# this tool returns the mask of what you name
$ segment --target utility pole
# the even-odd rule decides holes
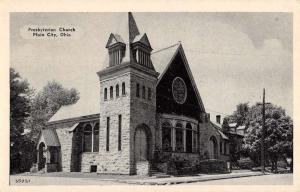
[[[263,95],[262,112],[262,133],[261,146],[262,144],[261,149],[261,169],[263,170],[261,170],[264,175],[265,173],[265,142],[264,144],[265,138],[265,87],[263,90]]]
[[[263,100],[262,104],[258,104],[261,105],[262,105],[262,129],[261,146],[261,170],[264,175],[265,171],[265,152],[266,154],[265,148],[266,150],[265,143],[266,130],[265,125],[265,105],[268,104],[272,104],[270,103],[266,103],[265,100],[265,87],[263,90]]]

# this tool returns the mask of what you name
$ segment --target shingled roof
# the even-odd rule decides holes
[[[99,114],[100,112],[100,97],[93,97],[89,98],[81,98],[75,104],[63,106],[52,116],[48,122],[49,123],[63,120],[76,118],[79,117],[92,115]]]
[[[60,143],[57,135],[55,130],[53,129],[42,129],[41,134],[40,132],[40,137],[43,137],[45,144],[47,147],[54,146],[60,146]]]
[[[180,45],[180,43],[175,43],[177,44],[172,45],[154,52],[151,55],[151,59],[153,64],[156,71],[160,73],[159,78],[160,78],[167,67],[175,55]]]

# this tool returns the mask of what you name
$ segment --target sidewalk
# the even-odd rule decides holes
[[[123,183],[129,184],[150,185],[166,185],[177,184],[188,183],[206,181],[215,180],[226,179],[235,178],[246,177],[255,176],[259,176],[264,175],[260,172],[244,171],[246,172],[235,172],[227,174],[216,174],[210,175],[204,174],[200,174],[196,176],[173,177],[165,178],[157,178],[137,179],[127,179],[117,180],[118,182]]]
[[[133,175],[134,176],[126,175],[118,175],[89,173],[85,173],[71,172],[72,173],[57,172],[41,174],[34,174],[26,173],[14,175],[10,175],[10,184],[15,185],[20,185],[15,182],[21,179],[29,179],[30,181],[28,184],[24,183],[19,183],[22,185],[50,185],[48,184],[61,185],[99,185],[131,184],[138,185],[163,185],[180,184],[197,182],[226,179],[256,176],[264,175],[260,172],[255,172],[248,170],[236,170],[231,173],[227,174],[201,174],[190,176],[173,176],[165,178],[158,178],[154,177]]]

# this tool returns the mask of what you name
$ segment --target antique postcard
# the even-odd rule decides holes
[[[97,9],[85,5],[72,9],[57,8],[31,9],[22,3],[21,9],[7,3],[3,16],[6,20],[7,39],[2,47],[7,58],[3,83],[6,91],[1,102],[7,109],[3,119],[7,122],[2,136],[3,184],[3,190],[40,190],[46,186],[60,189],[72,186],[72,190],[97,189],[117,190],[119,186],[132,187],[136,190],[143,186],[150,190],[170,190],[163,185],[179,190],[237,190],[245,191],[260,190],[297,191],[297,177],[296,128],[297,78],[297,36],[299,16],[296,5],[300,5],[297,1],[279,2],[270,5],[258,3],[256,7],[249,1],[228,2],[228,8],[220,8],[226,2],[216,1],[212,3],[202,3],[170,4],[175,8],[166,11],[154,3],[152,8],[137,10],[143,4],[137,3],[137,8],[130,8],[129,3],[124,9],[102,8]],[[215,5],[217,9],[211,9],[210,5]],[[248,10],[241,5],[250,6]],[[230,2],[236,9],[229,7]]]

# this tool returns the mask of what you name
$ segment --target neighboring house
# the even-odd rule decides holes
[[[224,132],[229,139],[230,141],[230,157],[231,161],[233,164],[234,165],[240,157],[241,154],[240,153],[242,149],[243,141],[243,140],[245,133],[246,126],[242,125],[243,126],[238,126],[237,123],[230,123],[227,131],[224,130]]]
[[[127,174],[147,174],[153,161],[154,152],[158,150],[164,153],[170,153],[180,159],[196,164],[203,158],[228,160],[227,154],[229,150],[227,143],[228,138],[222,133],[220,127],[211,122],[209,116],[206,112],[184,52],[183,46],[179,43],[157,51],[153,51],[146,34],[140,32],[131,13],[129,13],[126,26],[123,32],[111,33],[106,46],[108,53],[107,67],[98,72],[100,86],[98,102],[94,103],[90,101],[79,100],[78,103],[68,106],[63,106],[49,121],[46,128],[41,131],[37,147],[39,151],[38,158],[39,169],[46,167],[46,171],[81,172],[89,172]]]
[[[215,129],[219,132],[221,139],[219,143],[219,148],[220,158],[224,160],[228,160],[230,157],[230,139],[223,133],[222,128],[221,119],[221,115],[216,115],[216,121],[211,120],[211,122]]]

